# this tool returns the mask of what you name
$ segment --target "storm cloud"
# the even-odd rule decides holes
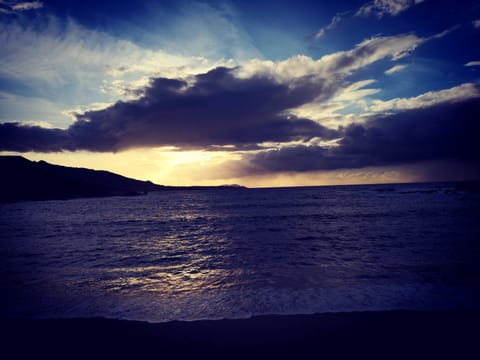
[[[480,131],[480,123],[478,119],[480,112],[480,98],[461,102],[445,103],[426,108],[416,109],[394,114],[375,117],[362,124],[352,124],[341,130],[343,136],[336,146],[330,147],[300,145],[283,147],[277,150],[269,150],[250,155],[248,161],[242,168],[243,173],[302,172],[320,170],[330,170],[407,164],[437,160],[470,162],[480,172],[480,142],[478,138]]]
[[[306,140],[316,137],[327,139],[338,137],[338,132],[326,128],[311,120],[288,115],[286,110],[305,104],[320,96],[327,98],[337,89],[328,82],[313,81],[307,76],[286,84],[280,83],[269,77],[256,75],[249,78],[239,78],[234,75],[234,69],[221,67],[194,77],[192,81],[162,78],[156,78],[139,95],[139,99],[117,103],[103,110],[90,111],[77,115],[77,121],[66,130],[48,129],[11,123],[0,124],[0,149],[14,151],[32,151],[53,152],[63,150],[118,151],[134,147],[175,146],[186,148],[205,147],[216,145],[234,145],[243,146],[267,142],[285,142],[297,140]]]

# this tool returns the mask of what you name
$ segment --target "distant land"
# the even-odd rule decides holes
[[[225,188],[241,188],[239,185],[181,187],[157,185],[149,181],[142,181],[129,178],[111,172],[69,167],[50,164],[44,161],[34,162],[20,156],[0,156],[0,168],[2,174],[0,178],[0,203],[33,200],[56,200],[86,197],[131,196],[156,191],[181,190],[186,189],[195,190]]]

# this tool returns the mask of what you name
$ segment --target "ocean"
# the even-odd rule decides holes
[[[59,318],[100,317],[158,322],[207,319],[242,318],[267,314],[303,314],[358,311],[456,309],[480,309],[480,195],[459,191],[450,183],[346,186],[251,189],[238,188],[154,192],[144,196],[97,198],[0,204],[0,318]]]

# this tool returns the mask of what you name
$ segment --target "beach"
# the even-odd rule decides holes
[[[58,319],[2,319],[3,353],[15,354],[15,358],[25,358],[33,354],[37,357],[64,358],[76,357],[91,358],[131,357],[178,358],[206,357],[211,358],[275,358],[279,356],[286,358],[398,358],[411,359],[444,358],[459,359],[478,358],[480,351],[478,340],[480,311],[454,310],[433,311],[404,311],[329,313],[309,315],[270,315],[241,319],[209,320],[186,322],[179,321],[156,323],[98,318]]]

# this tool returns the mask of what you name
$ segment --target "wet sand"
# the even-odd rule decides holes
[[[2,352],[14,354],[14,358],[48,357],[53,358],[158,358],[171,359],[200,357],[205,358],[239,359],[264,358],[295,358],[315,359],[326,358],[441,359],[445,358],[456,359],[480,359],[480,311],[404,311],[340,313],[305,315],[274,315],[254,317],[250,319],[155,323],[97,318],[45,320],[1,319],[2,337]]]

